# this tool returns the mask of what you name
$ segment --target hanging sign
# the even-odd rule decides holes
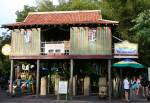
[[[126,40],[120,43],[115,43],[114,48],[114,54],[115,56],[113,57],[120,58],[138,58],[138,44],[134,43],[131,43]]]
[[[5,44],[2,48],[2,54],[5,55],[10,55],[11,51],[11,46],[9,44]]]

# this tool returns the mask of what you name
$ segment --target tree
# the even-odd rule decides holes
[[[24,5],[24,9],[21,11],[16,11],[16,13],[17,17],[16,22],[20,22],[24,21],[24,20],[28,14],[29,12],[33,12],[37,11],[37,8],[36,7],[32,7],[27,5]]]
[[[5,56],[1,53],[3,52],[0,52],[0,74],[1,76],[5,76],[5,77],[9,75],[10,67],[10,61],[8,56]],[[2,51],[2,47],[6,44],[10,44],[10,35],[6,32],[2,32],[2,36],[0,36],[0,48]]]
[[[55,10],[55,6],[51,3],[53,2],[49,0],[40,0],[42,1],[38,1],[37,4],[38,11],[42,11],[40,12],[45,11],[54,11]]]
[[[147,38],[149,42],[150,40],[149,36],[150,38],[150,9],[146,10],[143,11],[145,12],[141,12],[136,18],[131,21],[136,23],[135,24],[133,27],[133,28],[130,29],[133,30],[134,30],[138,39],[143,38]]]
[[[150,58],[150,48],[149,50],[150,44],[150,9],[147,10],[145,10],[139,14],[136,18],[132,20],[135,24],[130,30],[134,32],[135,32],[136,35],[134,39],[137,43],[138,42],[140,49],[139,47],[140,52],[139,50],[141,61],[145,61],[145,64],[149,66],[150,66],[149,62]]]
[[[133,19],[141,12],[145,9],[149,8],[150,4],[149,0],[102,0],[104,1],[100,4],[101,6],[101,8],[104,18],[108,19],[115,20],[119,21],[118,30],[119,33],[122,39],[126,39],[132,41],[133,41],[132,38],[134,35],[134,33],[128,30],[133,26],[132,19]]]
[[[68,11],[77,10],[90,10],[99,9],[99,5],[95,2],[97,1],[94,2],[90,0],[70,0],[70,1],[65,3],[63,2],[61,3],[60,1],[60,6],[59,4],[56,8],[57,11],[61,11],[59,10],[63,11],[67,11],[68,9]]]

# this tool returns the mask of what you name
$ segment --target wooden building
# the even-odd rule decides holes
[[[38,97],[39,91],[40,80],[39,75],[40,65],[41,61],[51,61],[55,60],[57,62],[62,60],[69,62],[70,66],[70,78],[69,87],[70,93],[73,93],[75,88],[73,83],[74,77],[73,73],[75,65],[79,63],[85,65],[90,62],[90,65],[96,65],[96,69],[100,72],[100,77],[106,77],[106,81],[110,82],[111,78],[111,70],[112,48],[112,28],[116,26],[119,23],[116,21],[106,20],[102,19],[101,10],[84,10],[82,11],[65,11],[43,12],[33,12],[29,13],[25,20],[23,22],[19,22],[11,24],[2,25],[3,28],[7,28],[12,31],[11,36],[11,45],[12,49],[10,57],[11,63],[11,85],[13,78],[14,62],[18,60],[32,60],[36,61],[37,72],[36,73],[36,93]],[[84,82],[84,88],[86,84],[90,85],[92,83]],[[100,71],[99,68],[105,68],[105,70]],[[89,87],[87,90],[88,94],[91,90]],[[112,94],[109,87],[110,91],[109,96]],[[107,73],[107,75],[103,75],[103,73]],[[110,88],[110,84],[108,85]]]

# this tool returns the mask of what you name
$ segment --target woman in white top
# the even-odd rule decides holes
[[[129,96],[130,84],[127,77],[123,80],[123,86],[125,93],[125,99],[128,103],[129,99]]]

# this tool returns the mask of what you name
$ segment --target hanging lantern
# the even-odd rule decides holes
[[[10,55],[11,50],[11,46],[9,44],[5,44],[2,48],[2,54],[5,55]]]

